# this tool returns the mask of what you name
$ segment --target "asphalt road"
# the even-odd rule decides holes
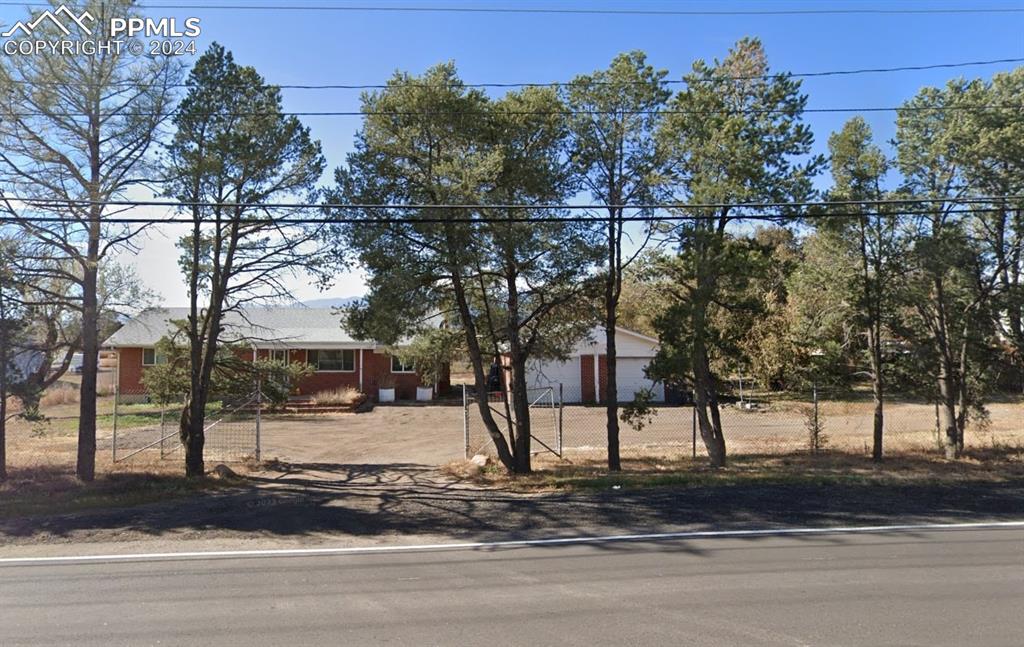
[[[0,642],[4,645],[135,645],[158,644],[250,645],[314,644],[493,645],[1021,645],[1024,635],[1024,529],[934,531],[910,530],[879,533],[696,539],[530,547],[282,557],[153,560],[144,562],[0,564]]]

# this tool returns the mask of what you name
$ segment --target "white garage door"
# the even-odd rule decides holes
[[[645,377],[644,370],[651,358],[621,358],[617,359],[617,381],[618,399],[622,402],[627,402],[632,400],[635,393],[643,388],[652,389],[655,401],[665,401],[664,384],[656,384]]]
[[[579,356],[571,358],[565,362],[533,362],[527,372],[527,384],[529,388],[563,385],[563,401],[570,403],[579,403],[581,398],[581,380]]]

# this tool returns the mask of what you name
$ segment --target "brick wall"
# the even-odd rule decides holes
[[[120,392],[125,394],[140,393],[144,390],[142,383],[143,368],[142,364],[143,356],[143,348],[123,348],[117,350],[118,372],[118,387]]]
[[[594,369],[594,359],[593,355],[580,355],[581,379],[581,401],[585,403],[591,403],[595,402]]]
[[[598,371],[600,402],[607,402],[607,382],[608,374],[607,355],[599,355]]]
[[[420,384],[419,377],[413,373],[391,373],[391,356],[366,349],[361,352],[357,349],[355,353],[354,372],[326,372],[314,373],[301,380],[294,394],[306,396],[322,391],[348,387],[359,389],[360,362],[365,362],[363,369],[363,391],[373,400],[377,400],[377,392],[382,379],[391,378],[395,384],[397,398],[403,400],[415,399],[416,389]],[[144,391],[142,378],[145,368],[142,364],[143,348],[123,348],[118,350],[119,374],[119,387],[122,393],[140,393]],[[439,396],[450,392],[450,373],[446,367],[438,386]],[[289,360],[294,363],[306,362],[308,352],[303,349],[292,349],[289,353]],[[261,349],[256,352],[259,359],[268,359],[271,351]],[[239,353],[242,358],[252,361],[253,354],[250,349]]]

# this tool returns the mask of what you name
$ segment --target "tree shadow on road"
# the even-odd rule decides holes
[[[171,539],[260,538],[295,539],[311,545],[341,538],[412,541],[420,537],[458,541],[487,541],[719,529],[908,524],[918,522],[1014,519],[1024,517],[1024,482],[941,485],[803,484],[764,484],[529,494],[470,486],[444,477],[434,467],[411,464],[278,463],[269,470],[244,479],[238,487],[175,501],[122,509],[55,516],[40,516],[0,521],[0,542],[32,543],[36,541],[131,540],[158,537]],[[691,550],[677,543],[662,549]]]

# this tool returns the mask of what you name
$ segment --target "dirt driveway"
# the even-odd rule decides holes
[[[379,406],[369,413],[353,414],[264,416],[261,433],[262,453],[265,458],[297,463],[360,464],[406,464],[437,465],[461,458],[464,452],[462,408],[455,406]]]

